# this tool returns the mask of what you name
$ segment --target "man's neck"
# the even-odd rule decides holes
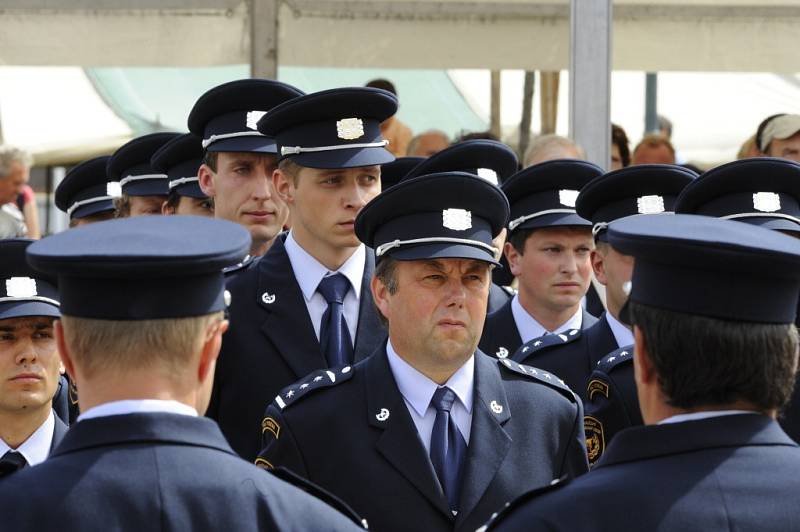
[[[776,410],[765,412],[758,408],[752,403],[745,401],[738,401],[719,405],[703,405],[685,409],[673,407],[662,401],[652,409],[652,413],[648,413],[644,424],[657,424],[669,418],[680,415],[703,413],[710,413],[725,411],[749,411],[768,415],[774,418],[777,414]]]
[[[258,241],[260,242],[253,241],[250,249],[248,254],[252,257],[258,257],[264,255],[268,251],[275,239],[273,239],[266,241]]]
[[[198,408],[198,390],[193,389],[185,390],[180,390],[172,383],[165,379],[160,379],[156,376],[143,375],[122,379],[108,379],[96,378],[80,383],[80,403],[81,411],[87,411],[95,406],[121,400],[145,400],[149,399],[177,401],[196,409]]]
[[[32,411],[28,410],[6,411],[0,412],[0,437],[7,445],[13,449],[17,448],[22,444],[47,420],[51,410],[51,405],[49,402]]]
[[[580,303],[572,307],[564,308],[552,308],[539,304],[532,298],[527,297],[523,290],[518,291],[520,305],[531,316],[548,331],[553,332],[563,325],[574,316],[580,308]]]
[[[359,246],[351,247],[340,247],[332,246],[327,243],[312,239],[304,231],[294,228],[292,231],[292,236],[295,241],[300,247],[321,264],[330,271],[337,271],[357,250]]]

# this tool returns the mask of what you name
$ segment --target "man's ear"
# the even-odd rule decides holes
[[[388,288],[378,277],[373,276],[370,282],[371,293],[376,306],[383,316],[388,320],[390,315],[389,296],[390,296]]]
[[[279,197],[288,205],[292,205],[293,203],[295,191],[294,178],[279,168],[274,171],[272,176],[274,189]]]
[[[635,343],[634,350],[634,363],[635,379],[637,383],[648,384],[652,384],[657,381],[657,377],[654,366],[650,357],[646,339],[643,333],[639,327],[634,325],[634,339]]]
[[[591,263],[594,273],[595,277],[599,282],[605,286],[607,283],[607,278],[605,274],[605,270],[604,255],[596,248],[591,251],[590,258]]]
[[[204,382],[209,378],[213,378],[213,370],[220,352],[223,334],[227,331],[229,324],[228,320],[221,320],[210,325],[206,333],[205,339],[202,348],[198,368],[198,382]]]
[[[504,252],[509,265],[509,269],[514,277],[518,277],[522,272],[521,258],[522,256],[510,242],[506,242],[504,245]]]
[[[74,363],[66,343],[62,323],[60,320],[54,320],[54,333],[57,347],[61,361],[62,366],[69,376],[72,381],[76,382],[76,377]]]
[[[202,164],[198,170],[199,186],[205,195],[211,198],[215,197],[215,187],[213,178],[215,174],[208,165]]]

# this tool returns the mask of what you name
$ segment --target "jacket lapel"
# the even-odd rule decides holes
[[[50,454],[57,447],[62,440],[66,434],[68,430],[68,426],[60,420],[56,414],[54,417],[55,422],[54,431],[52,441],[50,449]]]
[[[381,430],[376,443],[377,450],[385,459],[425,497],[449,519],[453,519],[448,504],[420,438],[391,372],[385,350],[385,346],[381,346],[370,357],[366,367],[367,411],[369,424]]]
[[[372,298],[370,286],[371,279],[374,273],[375,265],[374,251],[367,247],[365,265],[362,281],[359,310],[359,315],[354,346],[354,363],[363,360],[379,347],[387,335],[385,328],[380,320]]]
[[[262,310],[262,314],[260,330],[272,343],[279,354],[299,378],[327,365],[323,355],[310,318],[307,307],[284,246],[284,236],[275,241],[270,249],[259,262],[257,276],[257,292],[251,296],[257,298],[256,306]]]
[[[463,522],[477,505],[500,468],[511,447],[511,438],[502,426],[511,418],[510,408],[497,366],[497,362],[477,350],[475,357],[475,391],[473,405],[471,434],[469,443],[457,523]]]

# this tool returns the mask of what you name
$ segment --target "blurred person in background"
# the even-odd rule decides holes
[[[389,141],[387,148],[396,158],[407,154],[409,144],[413,136],[412,130],[406,125],[398,119],[395,114],[384,121],[380,127],[382,136]],[[387,91],[397,96],[397,92],[394,84],[385,79],[374,79],[366,84],[366,87],[382,89]]]
[[[800,115],[794,114],[783,114],[766,120],[759,139],[759,148],[763,154],[767,156],[788,159],[800,162]]]
[[[17,199],[23,192],[23,188],[27,183],[31,161],[30,155],[16,147],[6,145],[0,147],[0,238],[22,237],[27,235],[27,229],[22,211],[17,204]]]
[[[675,150],[672,144],[668,138],[660,134],[646,134],[636,146],[633,152],[632,161],[632,165],[647,164],[676,164],[676,159]]]
[[[613,171],[630,165],[631,161],[631,157],[629,144],[629,140],[625,131],[622,127],[612,123],[611,126],[611,164],[609,170]]]
[[[408,146],[406,155],[416,157],[428,157],[450,146],[449,137],[443,131],[437,130],[428,130],[412,138]]]
[[[558,159],[585,159],[585,154],[582,148],[569,138],[554,134],[547,134],[536,137],[531,143],[527,150],[523,159],[523,166],[526,168],[538,163],[549,160]]]

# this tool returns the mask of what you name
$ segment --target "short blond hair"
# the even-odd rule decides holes
[[[73,359],[87,377],[106,372],[121,374],[130,371],[148,369],[160,371],[169,376],[180,377],[203,346],[209,326],[223,319],[222,311],[197,317],[126,321],[106,320],[62,315],[61,319],[63,326],[65,341]]]

